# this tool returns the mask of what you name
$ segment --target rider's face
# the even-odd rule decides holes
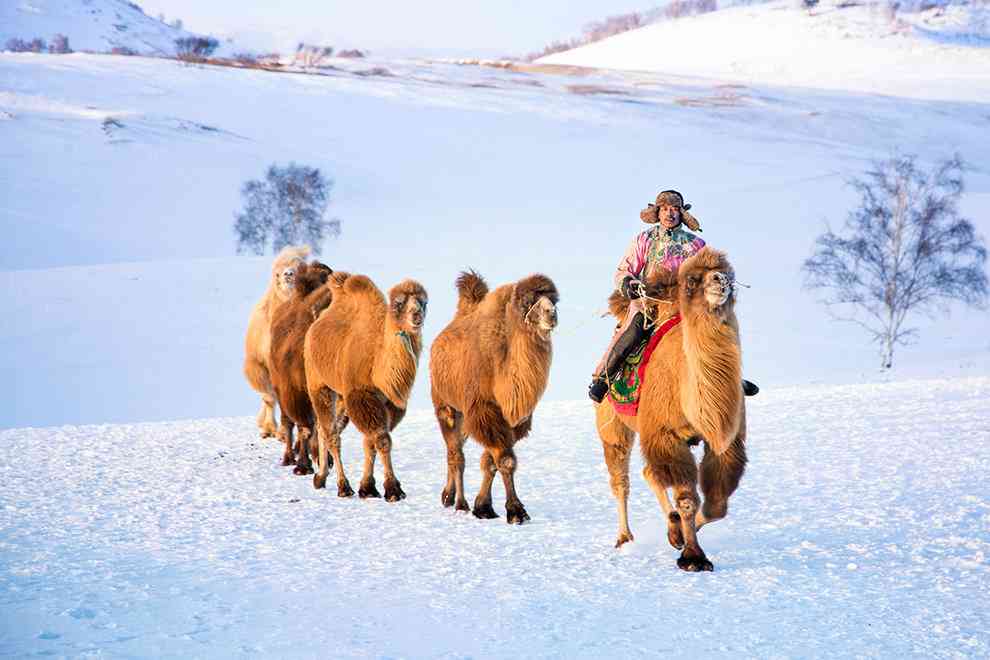
[[[667,229],[671,229],[679,225],[682,219],[680,208],[672,205],[665,204],[659,208],[658,217],[662,226]]]

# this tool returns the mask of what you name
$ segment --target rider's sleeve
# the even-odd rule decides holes
[[[624,278],[628,276],[639,278],[646,264],[649,231],[646,231],[636,236],[632,241],[619,262],[613,279],[613,283],[616,289],[620,288]]]

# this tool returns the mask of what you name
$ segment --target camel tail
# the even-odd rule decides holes
[[[456,315],[460,316],[471,311],[482,301],[489,291],[489,287],[483,278],[476,271],[470,270],[461,273],[458,277],[455,284],[459,295]]]

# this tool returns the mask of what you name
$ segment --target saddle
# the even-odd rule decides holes
[[[622,364],[620,375],[609,380],[608,398],[619,415],[636,416],[638,412],[638,404],[647,366],[655,350],[664,336],[680,322],[681,318],[676,306],[677,284],[676,275],[665,271],[644,283],[644,302],[645,316],[651,330],[641,344],[631,351]],[[629,311],[630,300],[615,290],[609,299],[609,311],[621,322]]]

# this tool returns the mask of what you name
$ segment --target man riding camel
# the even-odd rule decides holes
[[[598,404],[603,400],[609,389],[609,382],[619,375],[627,357],[649,337],[650,331],[644,324],[643,284],[661,269],[676,273],[682,263],[702,249],[706,244],[700,237],[684,229],[684,225],[694,231],[700,231],[700,226],[696,218],[689,213],[691,205],[685,204],[682,194],[675,190],[665,190],[658,194],[655,200],[639,213],[642,221],[653,226],[635,237],[619,263],[614,276],[614,287],[631,301],[625,318],[616,331],[608,348],[597,366],[589,391],[590,398]],[[744,393],[750,397],[758,392],[758,386],[743,380]]]

